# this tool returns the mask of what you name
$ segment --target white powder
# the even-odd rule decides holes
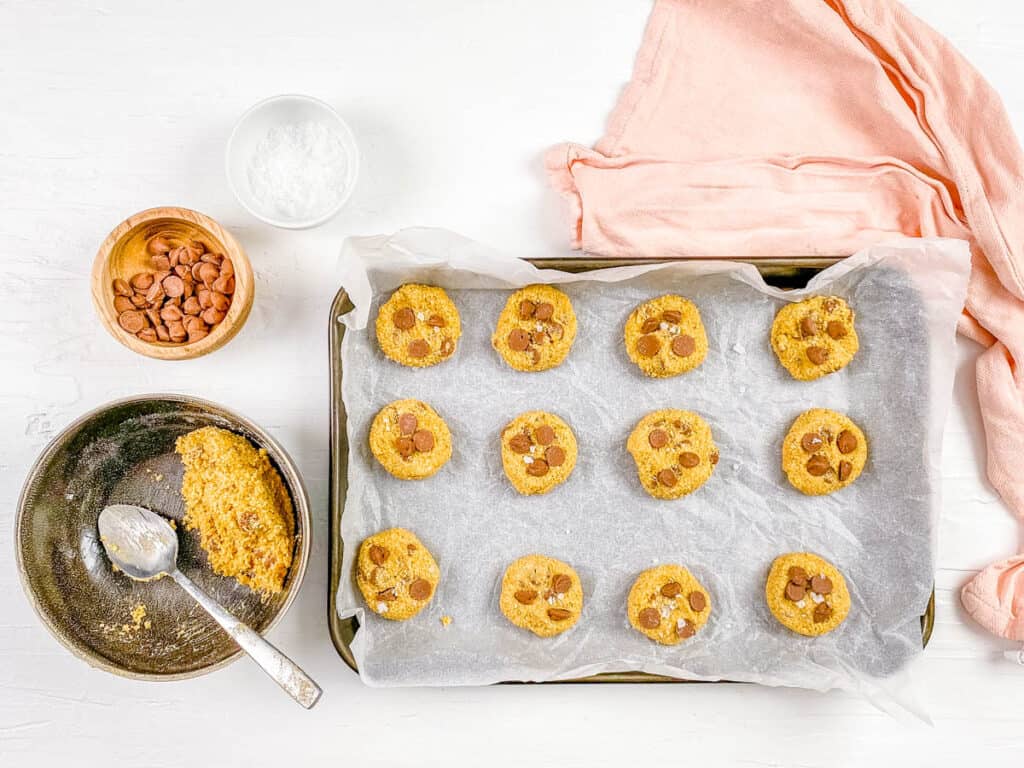
[[[260,203],[281,217],[293,220],[309,220],[325,214],[338,203],[345,193],[348,159],[342,141],[329,125],[321,122],[308,121],[277,126],[271,129],[259,143],[248,165],[248,178],[253,194]]]

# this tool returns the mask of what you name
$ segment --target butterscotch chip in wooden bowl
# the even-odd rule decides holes
[[[174,360],[189,359],[205,355],[226,344],[241,329],[251,309],[254,293],[254,279],[250,263],[240,244],[230,233],[208,216],[185,208],[165,207],[145,210],[126,219],[107,236],[96,255],[92,272],[92,298],[101,320],[113,337],[134,351],[155,359]]]

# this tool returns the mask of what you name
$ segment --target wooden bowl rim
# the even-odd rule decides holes
[[[216,350],[231,340],[246,322],[252,306],[255,290],[255,282],[250,261],[242,246],[230,232],[211,217],[192,209],[174,206],[160,206],[143,210],[126,218],[111,231],[100,245],[93,263],[91,276],[93,304],[108,332],[123,345],[137,353],[153,359],[166,360],[184,360],[198,358]],[[163,345],[144,341],[122,329],[118,323],[109,286],[104,286],[101,278],[115,245],[131,231],[146,223],[159,219],[172,219],[202,226],[216,236],[222,243],[235,268],[236,276],[242,272],[242,280],[236,279],[236,289],[240,284],[244,288],[233,296],[231,300],[241,302],[239,314],[231,320],[226,319],[219,324],[204,338],[196,342],[179,345]]]

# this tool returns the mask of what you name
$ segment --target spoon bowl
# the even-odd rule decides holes
[[[114,504],[103,509],[98,518],[98,527],[101,541],[109,558],[122,571],[133,579],[145,581],[156,579],[173,572],[177,568],[178,544],[177,534],[166,519],[142,507],[125,504]]]

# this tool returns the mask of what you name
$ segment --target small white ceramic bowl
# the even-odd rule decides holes
[[[316,98],[294,94],[286,94],[268,98],[253,105],[239,118],[228,141],[226,153],[226,171],[229,185],[242,206],[260,220],[277,227],[289,229],[303,229],[317,226],[333,218],[347,202],[356,183],[359,167],[359,151],[351,130],[342,118],[330,105]],[[336,131],[348,160],[345,173],[344,190],[337,203],[329,210],[311,219],[295,219],[283,217],[280,211],[272,210],[254,195],[249,180],[249,163],[258,145],[273,127],[307,121],[329,123]]]

